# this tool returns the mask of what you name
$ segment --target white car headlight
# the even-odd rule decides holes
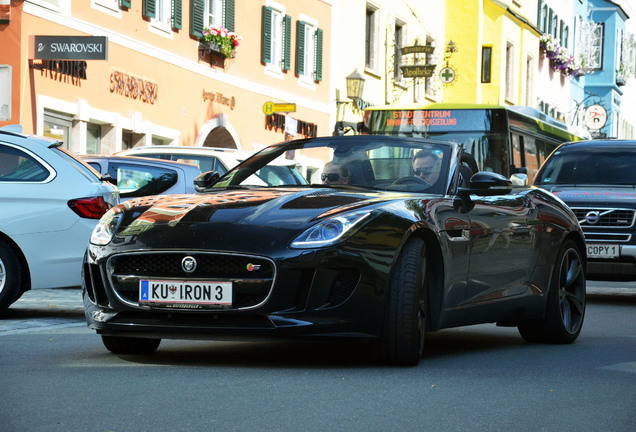
[[[103,246],[110,242],[115,234],[120,223],[123,215],[122,211],[115,211],[115,209],[111,209],[99,220],[92,233],[90,240],[91,243],[96,245]]]
[[[350,213],[345,215],[339,215],[326,219],[306,230],[291,243],[291,247],[296,248],[311,248],[327,246],[337,243],[347,237],[351,233],[351,229],[373,213],[369,210],[364,210]]]

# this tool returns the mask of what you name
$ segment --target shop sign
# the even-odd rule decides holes
[[[423,54],[433,54],[436,48],[430,45],[415,45],[413,46],[409,46],[400,48],[401,54],[405,55],[422,53]]]
[[[400,66],[402,73],[404,78],[416,78],[423,77],[428,78],[432,77],[435,69],[437,65],[411,65],[407,66]]]
[[[231,110],[235,110],[234,109],[236,105],[236,100],[234,96],[226,96],[219,92],[207,91],[203,88],[202,97],[203,101],[209,100],[223,105],[229,106]]]
[[[128,97],[152,104],[156,101],[158,94],[158,84],[150,81],[121,72],[117,71],[111,73],[110,78],[110,92]]]
[[[270,101],[263,104],[263,112],[267,115],[271,115],[278,112],[296,112],[296,103],[274,103]]]
[[[275,129],[282,132],[287,131],[288,134],[293,135],[287,128],[286,115],[278,114],[266,115],[266,125],[268,129]],[[317,125],[315,124],[295,119],[290,121],[292,121],[296,123],[295,129],[296,133],[304,136],[308,138],[312,138],[317,136]]]
[[[52,60],[107,60],[108,42],[108,37],[92,36],[33,36],[34,40],[33,45],[33,59]]]

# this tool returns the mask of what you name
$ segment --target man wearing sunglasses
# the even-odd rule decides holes
[[[415,176],[423,180],[432,185],[438,180],[440,172],[440,159],[428,150],[421,150],[414,155],[412,162],[413,172]]]
[[[324,184],[349,184],[349,174],[346,166],[342,165],[338,165],[332,162],[330,162],[325,165],[321,178]]]

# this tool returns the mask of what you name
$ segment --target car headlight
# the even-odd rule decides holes
[[[91,243],[96,245],[103,246],[107,244],[111,241],[117,230],[121,221],[123,214],[121,211],[115,211],[115,209],[111,209],[99,220],[92,233],[90,240]]]
[[[300,235],[291,243],[291,247],[296,248],[308,248],[321,247],[331,245],[343,240],[351,234],[352,229],[371,214],[371,210],[353,212],[345,215],[338,215],[322,221],[308,229]]]

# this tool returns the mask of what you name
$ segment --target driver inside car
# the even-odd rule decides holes
[[[321,178],[324,184],[349,184],[349,174],[347,169],[345,165],[339,165],[333,162],[330,162],[325,165]]]
[[[441,159],[429,150],[421,150],[415,154],[412,161],[412,166],[414,175],[432,186],[438,179],[440,174],[440,166]]]

